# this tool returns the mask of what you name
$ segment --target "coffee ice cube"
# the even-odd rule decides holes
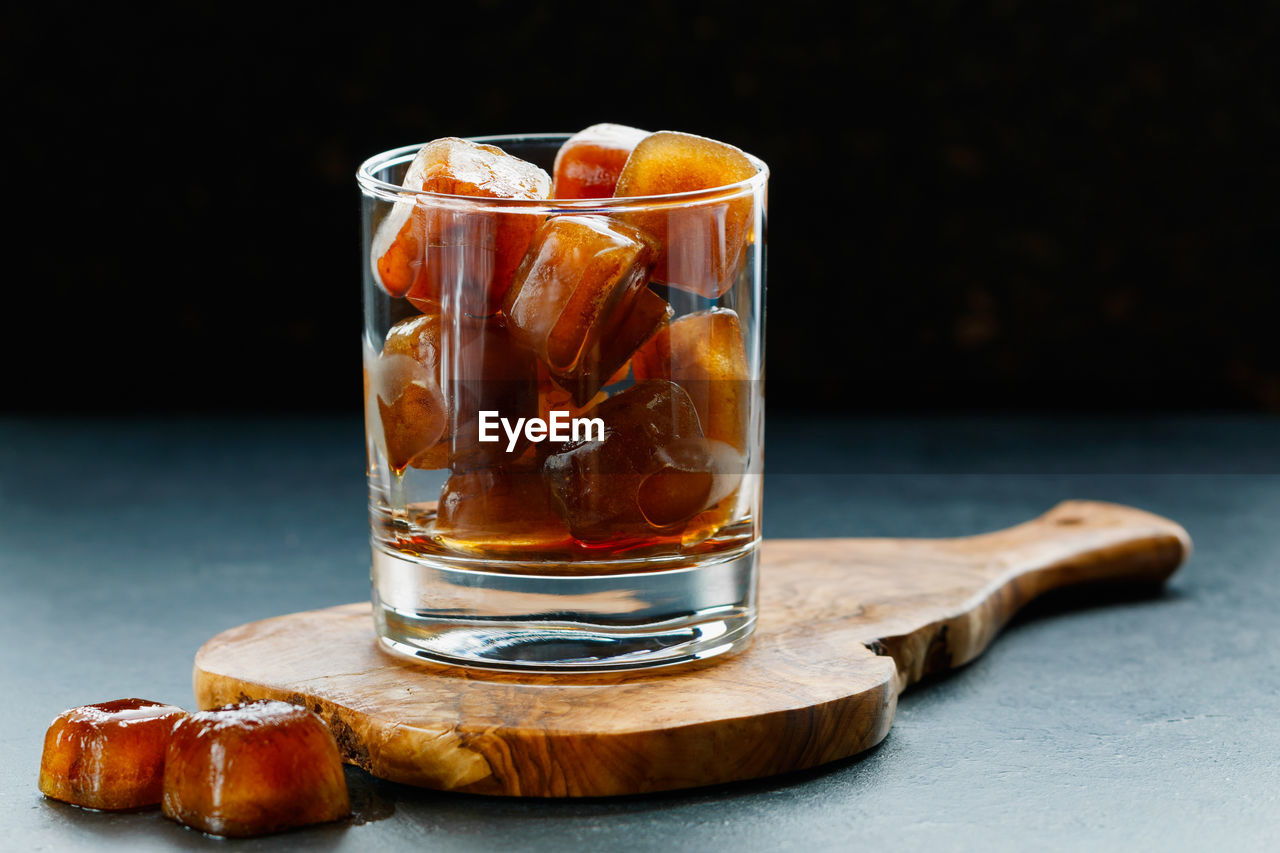
[[[131,698],[73,708],[60,714],[49,727],[45,737],[39,776],[39,790],[47,796],[83,807],[102,810],[125,810],[157,805],[161,800],[165,757],[174,725],[187,714],[184,710],[175,706]]]
[[[679,317],[662,329],[636,353],[632,360],[632,368],[636,379],[663,379],[675,381],[688,393],[698,413],[703,432],[708,438],[727,443],[740,451],[746,451],[750,398],[750,371],[738,315],[730,309],[715,308]]]
[[[165,816],[209,834],[221,836],[251,836],[340,819],[350,814],[348,791],[336,740],[322,720],[308,709],[279,701],[268,700],[237,704],[191,714],[175,726],[165,759],[162,807]]]
[[[495,313],[542,218],[541,214],[512,211],[497,212],[478,210],[464,203],[408,194],[385,215],[373,238],[371,261],[375,276],[391,296],[406,297],[427,312],[443,304],[478,317]],[[433,140],[421,149],[410,164],[402,185],[407,189],[451,196],[503,199],[547,199],[552,181],[545,171],[495,147],[452,137]]]
[[[436,531],[441,543],[456,550],[478,550],[488,554],[536,550],[541,553],[571,547],[572,541],[569,532],[554,507],[549,489],[537,467],[517,464],[512,466],[481,468],[453,474],[446,483],[437,506]]]
[[[620,217],[656,239],[661,246],[653,274],[655,280],[711,299],[720,296],[733,285],[744,257],[744,248],[752,233],[754,201],[750,193],[730,198],[708,198],[670,207],[621,213]],[[629,157],[616,184],[615,197],[653,196],[713,189],[742,182],[758,172],[745,153],[728,144],[686,133],[660,131],[641,139]]]
[[[575,134],[564,143],[557,154],[553,170],[552,198],[575,199],[606,198],[613,196],[620,174],[631,152],[649,132],[624,125],[603,123],[591,126]]]
[[[736,450],[726,453],[704,440],[691,399],[677,384],[663,380],[640,381],[584,413],[584,417],[601,419],[605,426],[604,438],[566,442],[547,457],[542,467],[556,505],[574,537],[585,543],[598,544],[641,540],[685,522],[725,496],[720,467],[735,468]]]
[[[700,437],[681,438],[663,446],[655,455],[653,469],[640,484],[637,494],[637,503],[647,523],[659,528],[687,521],[731,496],[739,486],[742,470],[742,455],[738,450],[722,442]]]
[[[499,319],[480,320],[454,315],[455,323],[439,314],[425,314],[398,323],[389,330],[378,365],[378,404],[390,465],[398,472],[409,466],[427,470],[452,467],[458,470],[510,462],[521,455],[529,443],[522,435],[510,452],[506,441],[479,442],[479,420],[481,411],[493,411],[513,421],[538,415],[537,362],[530,352],[515,344]]]
[[[445,432],[448,416],[444,395],[440,385],[441,319],[438,314],[417,316],[398,323],[389,330],[380,356],[374,365],[370,381],[385,442],[388,463],[397,474],[412,464],[421,465],[423,456],[435,446]]]
[[[651,240],[627,225],[601,217],[561,216],[549,219],[537,233],[507,295],[503,311],[514,338],[546,364],[554,380],[571,393],[576,404],[583,405],[619,370],[635,349],[656,332],[671,314],[667,303],[645,287],[655,250]]]

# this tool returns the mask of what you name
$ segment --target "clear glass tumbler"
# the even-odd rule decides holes
[[[672,664],[729,652],[745,643],[754,629],[762,479],[766,165],[752,156],[755,175],[725,187],[663,196],[568,200],[479,198],[414,191],[401,186],[419,145],[372,156],[357,171],[363,198],[364,295],[364,374],[375,626],[384,645],[397,652],[453,664],[515,670],[609,670]],[[566,133],[473,138],[549,171]]]

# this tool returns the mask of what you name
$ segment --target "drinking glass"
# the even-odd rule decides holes
[[[730,186],[664,196],[563,200],[500,199],[442,195],[401,186],[417,145],[379,153],[360,166],[364,262],[364,380],[374,615],[378,636],[389,650],[439,662],[509,670],[592,671],[676,664],[736,650],[748,641],[755,623],[762,478],[766,164],[750,156],[756,174]],[[474,138],[549,171],[566,133]]]

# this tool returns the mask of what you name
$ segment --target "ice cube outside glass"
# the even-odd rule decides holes
[[[755,623],[761,514],[767,165],[748,154],[755,173],[731,185],[662,196],[578,199],[470,197],[429,192],[403,185],[422,144],[377,154],[361,165],[364,320],[364,387],[375,628],[385,648],[429,661],[502,670],[567,672],[630,669],[683,663],[737,650],[748,642]],[[568,133],[476,137],[456,145],[488,145],[550,172]],[[576,441],[542,438],[536,428],[512,436],[494,420],[547,419],[551,410],[585,421]],[[707,265],[662,263],[669,258],[714,258],[724,284],[656,279],[655,270],[705,269]],[[526,195],[548,194],[534,177]],[[586,432],[598,413],[604,435]]]

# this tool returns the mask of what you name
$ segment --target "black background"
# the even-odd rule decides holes
[[[357,164],[376,151],[445,135],[574,130],[601,120],[694,132],[734,143],[770,162],[769,406],[796,412],[850,410],[1106,410],[1216,408],[1280,411],[1280,300],[1276,260],[1280,156],[1276,4],[1234,4],[1024,3],[996,2],[710,5],[674,2],[571,4],[434,4],[233,8],[200,4],[160,15],[52,4],[10,4],[4,15],[6,245],[2,408],[20,411],[358,411],[360,319]]]

